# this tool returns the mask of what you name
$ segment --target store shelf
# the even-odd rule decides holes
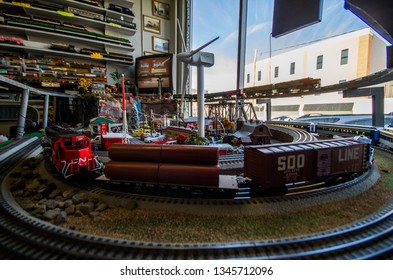
[[[94,39],[86,38],[76,35],[71,35],[64,33],[55,33],[55,31],[49,28],[46,30],[36,30],[31,27],[25,24],[24,27],[4,25],[1,25],[2,29],[7,29],[13,31],[19,32],[19,34],[25,34],[25,36],[34,35],[45,35],[46,38],[51,38],[70,39],[72,44],[72,41],[77,42],[83,42],[90,43],[94,45],[98,45],[102,47],[109,46],[115,47],[121,49],[129,51],[133,51],[135,50],[131,45],[123,43],[114,43],[107,41],[101,41],[98,39]]]
[[[120,12],[131,13],[128,9],[132,9],[134,2],[130,0],[100,0],[100,7],[88,4],[78,0],[62,0],[42,2],[38,1],[31,4],[16,1],[0,0],[0,13],[6,18],[0,22],[0,36],[21,38],[25,45],[16,45],[7,41],[0,42],[0,53],[6,53],[11,56],[28,58],[33,56],[48,59],[63,59],[72,64],[85,63],[93,65],[102,65],[105,70],[103,77],[95,79],[98,83],[107,83],[107,69],[117,64],[124,66],[130,66],[134,64],[132,60],[132,53],[135,49],[131,41],[136,33],[137,29],[123,26],[117,23],[127,24],[121,21],[129,22],[128,26],[133,25],[135,16]],[[76,81],[72,75],[66,79],[46,77],[46,73],[41,72],[36,75],[28,70],[22,69],[21,75],[14,78],[32,85],[48,87],[55,91],[63,90],[74,85]],[[45,80],[53,80],[60,85],[41,85],[39,82]],[[109,2],[127,9],[119,8],[117,12],[109,9]],[[51,44],[59,44],[60,48],[63,44],[67,48],[52,49]],[[75,13],[67,13],[68,7],[75,8],[80,10],[70,9]],[[115,21],[116,23],[108,23],[109,19]],[[67,51],[68,47],[77,52]],[[84,72],[80,74],[95,74]],[[88,71],[95,71],[93,68]]]
[[[130,36],[135,35],[136,29],[111,24],[104,21],[96,20],[76,15],[73,15],[67,16],[67,13],[63,13],[63,11],[58,11],[50,10],[32,6],[28,7],[22,7],[25,13],[28,15],[47,17],[53,19],[66,22],[72,22],[77,24],[86,25],[94,28],[101,29],[109,27],[125,33],[129,32]],[[131,20],[135,17],[120,13],[110,10],[102,9],[106,12],[120,16]],[[0,2],[0,6],[9,7],[14,6],[13,4],[4,2]],[[84,4],[90,7],[92,5]],[[71,2],[70,0],[66,2]],[[82,2],[78,4],[83,4]]]
[[[125,14],[110,10],[104,7],[99,7],[92,5],[90,5],[86,3],[80,2],[73,0],[66,0],[63,2],[70,4],[70,6],[91,11],[94,12],[101,13],[105,13],[109,12],[115,14],[120,15],[124,17],[129,19],[133,19],[134,17],[135,16]],[[122,0],[133,5],[135,3],[132,1],[130,1]]]
[[[110,58],[94,58],[90,56],[78,53],[61,51],[49,49],[30,47],[19,45],[0,43],[0,48],[4,49],[15,50],[21,50],[25,51],[29,53],[44,54],[50,54],[59,56],[63,56],[73,58],[73,57],[90,60],[92,61],[107,62],[113,62],[128,65],[132,65],[133,63],[134,62],[122,60]]]

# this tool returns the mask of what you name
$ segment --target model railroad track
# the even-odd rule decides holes
[[[26,157],[29,153],[35,150],[40,146],[41,142],[40,138],[34,137],[26,137],[16,141],[15,141],[5,146],[0,149],[0,174],[5,174],[8,169],[16,164]]]
[[[371,217],[349,226],[320,234],[282,240],[252,241],[225,243],[192,244],[182,243],[175,244],[120,240],[90,235],[61,228],[50,224],[27,215],[7,197],[6,193],[2,192],[0,198],[0,237],[1,257],[9,259],[145,259],[368,259],[391,258],[393,248],[393,204]],[[281,202],[289,198],[279,197],[278,198],[262,199],[250,201],[241,201],[236,203],[248,204]],[[222,201],[222,206],[229,202]],[[215,203],[214,200],[206,203]],[[160,199],[149,198],[156,201]]]
[[[377,146],[375,145],[373,146],[374,150],[375,150],[393,159],[393,151],[390,149],[386,147],[382,146]]]
[[[240,164],[243,164],[244,162],[244,154],[242,153],[238,153],[240,154],[233,154],[223,155],[219,157],[219,164],[222,165]]]
[[[294,127],[289,127],[285,126],[268,124],[267,126],[268,126],[272,133],[274,139],[280,142],[297,142],[295,143],[304,142],[308,142],[318,140],[312,134],[302,129]]]
[[[282,134],[289,135],[291,142],[295,142],[297,143],[314,141],[318,140],[313,135],[303,129],[291,127],[287,127],[275,125],[269,125],[269,128],[281,132],[280,135]],[[219,163],[221,168],[230,169],[232,164],[236,167],[243,165],[244,161],[244,154],[228,154],[230,155],[219,156]],[[274,139],[279,141],[284,139]]]
[[[28,155],[37,150],[41,143],[41,139],[34,137],[26,137],[16,141],[15,141],[5,146],[0,149],[0,185],[7,173],[16,165],[22,160],[28,157]],[[5,250],[0,250],[0,259],[11,258],[15,257],[12,253]],[[0,217],[4,217],[3,216],[4,212],[2,205],[5,202],[1,196],[0,204],[1,202],[0,213]],[[0,245],[3,237],[2,231],[0,231]],[[0,218],[0,225],[2,225],[2,219]]]
[[[393,203],[373,216],[349,226],[320,234],[282,240],[231,242],[227,243],[190,244],[182,243],[160,243],[120,240],[90,235],[61,228],[29,216],[16,205],[9,193],[2,191],[0,195],[0,257],[8,259],[147,259],[372,259],[391,258],[393,249]],[[206,204],[219,204],[231,207],[237,204],[279,203],[292,198],[284,197],[275,197],[277,198],[257,199],[242,201],[206,201]],[[296,197],[297,201],[312,196],[312,194],[304,194]],[[161,203],[160,198],[148,198],[143,199]],[[201,206],[199,201],[190,199],[190,204]],[[361,184],[362,176],[355,180]],[[25,156],[21,152],[19,160]],[[2,162],[3,167],[8,162]],[[113,194],[117,198],[120,194]],[[346,183],[353,184],[357,182]]]
[[[119,240],[80,233],[63,229],[23,215],[19,213],[11,207],[1,203],[5,211],[0,212],[1,228],[0,242],[3,252],[11,253],[12,258],[29,259],[168,259],[320,259],[371,259],[390,258],[393,247],[393,204],[386,208],[372,217],[347,227],[341,228],[321,234],[282,240],[260,241],[250,241],[226,243],[190,244],[181,243],[177,244]]]

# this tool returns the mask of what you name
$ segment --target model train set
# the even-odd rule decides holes
[[[246,146],[244,150],[244,165],[243,172],[229,175],[221,173],[219,162],[219,152],[218,147],[181,145],[125,144],[113,144],[108,152],[109,160],[103,169],[104,176],[99,178],[107,184],[124,184],[123,189],[148,189],[154,193],[154,189],[174,189],[198,192],[204,194],[222,194],[226,197],[233,197],[241,188],[249,188],[251,196],[284,195],[290,187],[320,183],[333,184],[344,181],[357,176],[369,170],[373,160],[373,148],[370,140],[361,137],[358,139],[348,138],[299,143],[286,143]],[[92,152],[91,144],[88,137],[82,134],[68,133],[59,129],[47,128],[45,145],[51,147],[51,160],[57,171],[65,177],[101,169],[103,164],[99,162]]]
[[[253,196],[286,194],[287,187],[325,182],[335,182],[360,174],[370,169],[372,162],[371,144],[353,139],[341,139],[339,140],[326,140],[317,142],[262,145],[246,147],[244,153],[244,176],[236,175],[221,175],[218,163],[218,148],[178,145],[154,145],[114,144],[109,151],[110,160],[105,166],[105,175],[109,180],[131,182],[136,186],[141,187],[145,185],[151,186],[164,186],[189,188],[233,194],[241,188],[248,187]]]

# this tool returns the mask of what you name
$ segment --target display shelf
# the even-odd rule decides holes
[[[130,19],[134,19],[135,17],[131,15],[121,13],[111,10],[108,9],[104,7],[99,7],[85,3],[72,0],[66,0],[63,2],[71,4],[69,5],[76,8],[85,9],[86,9],[92,12],[102,13],[104,14],[109,13],[119,15],[124,17],[125,18]],[[128,3],[135,3],[132,1],[125,1]],[[122,0],[124,1],[126,0]]]
[[[135,49],[131,41],[137,30],[133,22],[135,18],[132,9],[134,2],[129,0],[99,0],[100,7],[76,0],[61,0],[50,2],[34,2],[30,3],[14,2],[7,0],[0,0],[0,35],[7,37],[15,37],[23,40],[24,45],[16,45],[8,41],[0,42],[1,53],[12,53],[25,58],[40,56],[51,59],[66,59],[73,63],[81,63],[102,64],[104,69],[110,69],[116,64],[124,66],[130,66],[134,64],[132,53]],[[14,77],[27,83],[49,88],[56,91],[75,87],[76,79],[72,74],[66,78],[46,76],[45,69],[36,75],[33,70],[23,70],[20,76]],[[102,78],[92,78],[98,82],[106,84],[107,80],[107,70]],[[53,85],[41,85],[46,80],[55,81]],[[85,75],[89,79],[95,72],[90,72]],[[52,49],[52,45],[57,45],[58,49]],[[110,7],[110,3],[120,7]]]
[[[105,48],[105,46],[110,46],[129,51],[134,51],[135,49],[129,44],[107,42],[107,41],[104,42],[97,39],[93,39],[85,38],[75,35],[71,35],[63,33],[56,33],[49,28],[46,30],[37,30],[27,25],[24,27],[13,26],[5,25],[1,25],[2,29],[7,29],[11,31],[15,31],[21,34],[25,34],[25,36],[34,35],[44,35],[48,38],[52,38],[71,39],[72,41],[76,41],[81,42],[90,43],[94,45],[98,45]]]
[[[0,48],[5,50],[9,49],[10,50],[21,50],[25,51],[29,53],[42,54],[51,54],[60,56],[64,56],[72,58],[75,57],[88,60],[102,62],[113,62],[128,65],[132,65],[133,63],[134,62],[122,60],[110,58],[96,58],[86,55],[78,53],[68,52],[49,49],[38,48],[34,47],[30,47],[19,45],[0,43]]]
[[[73,98],[78,97],[79,97],[79,94],[74,94],[58,93],[50,91],[45,91],[41,89],[34,88],[23,83],[8,78],[4,76],[0,75],[0,85],[1,85],[7,88],[15,89],[25,89],[37,94],[44,95]]]
[[[64,13],[63,11],[58,11],[50,10],[32,6],[28,7],[21,7],[27,15],[32,15],[45,17],[66,22],[72,22],[83,25],[87,25],[88,27],[92,27],[97,29],[108,28],[108,27],[112,28],[116,28],[117,32],[119,30],[123,32],[131,32],[131,36],[135,34],[136,30],[132,28],[111,24],[105,21],[96,20],[68,13]],[[108,13],[131,19],[135,18],[129,15],[123,14],[115,11],[109,10],[104,10]],[[14,6],[12,3],[0,2],[0,8],[3,4],[4,7],[9,6],[9,7]]]

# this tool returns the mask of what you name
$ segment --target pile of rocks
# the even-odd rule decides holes
[[[13,180],[11,183],[11,190],[14,197],[18,201],[22,208],[38,218],[49,221],[57,225],[65,223],[70,215],[81,216],[88,216],[94,219],[103,211],[107,209],[108,205],[97,198],[86,192],[68,187],[63,189],[55,183],[49,181],[41,176],[36,170],[39,160],[31,158],[23,162],[21,171],[15,172],[9,175]]]

